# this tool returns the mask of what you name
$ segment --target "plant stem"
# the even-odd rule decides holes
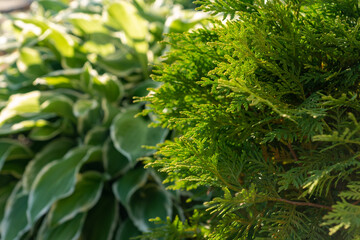
[[[286,199],[278,198],[270,198],[267,200],[274,201],[283,202],[294,205],[301,206],[309,206],[314,207],[321,208],[329,210],[333,210],[333,208],[328,206],[312,203],[304,202],[299,202],[291,201]]]

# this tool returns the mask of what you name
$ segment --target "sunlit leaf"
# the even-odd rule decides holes
[[[135,48],[138,54],[140,61],[145,72],[147,72],[147,58],[148,44],[145,37],[149,34],[148,25],[147,21],[139,15],[137,9],[131,4],[127,2],[115,2],[110,4],[107,8],[108,24],[117,28],[123,30],[128,38],[129,43]]]
[[[44,64],[40,54],[39,51],[36,50],[32,48],[25,47],[20,50],[20,57],[17,62],[18,69],[26,76],[33,78],[35,78],[43,75],[47,73],[48,71]]]

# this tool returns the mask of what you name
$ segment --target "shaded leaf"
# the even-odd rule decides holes
[[[82,227],[86,216],[84,213],[80,213],[68,221],[67,221],[58,226],[52,227],[49,226],[47,221],[46,220],[44,221],[42,226],[37,237],[38,240],[76,240],[80,237]]]
[[[40,171],[31,188],[29,195],[29,207],[27,212],[29,220],[32,223],[45,213],[55,201],[70,195],[74,190],[76,178],[76,175],[82,163],[91,158],[91,155],[96,152],[96,148],[86,147],[88,146],[83,146],[74,149],[66,154],[63,159],[54,161],[48,164]],[[48,188],[49,184],[53,184],[51,188]]]
[[[87,145],[92,145],[96,146],[99,145],[103,145],[106,140],[108,137],[108,129],[104,127],[100,126],[96,126],[90,130],[85,137],[84,143]]]
[[[108,173],[112,176],[117,176],[127,171],[131,166],[129,160],[114,147],[112,142],[110,138],[108,138],[103,147],[103,157],[104,167],[107,173]]]
[[[90,110],[95,109],[98,105],[97,101],[93,99],[79,99],[75,104],[73,108],[74,115],[77,117],[80,117],[86,115]]]
[[[94,172],[87,172],[80,176],[75,186],[74,193],[68,197],[61,199],[54,204],[51,209],[48,216],[48,221],[50,226],[53,226],[61,224],[71,219],[79,213],[88,211],[90,209],[95,205],[100,197],[102,191],[103,185],[103,178],[100,173]]]
[[[141,233],[129,218],[126,219],[126,220],[120,223],[115,237],[114,240],[129,240],[133,237],[136,237],[140,235]]]
[[[15,182],[10,182],[0,187],[0,222],[1,222],[4,216],[6,203],[12,192],[15,186]],[[6,178],[3,176],[1,176],[1,178]]]
[[[112,195],[103,195],[100,199],[98,203],[89,212],[86,219],[82,234],[83,239],[90,240],[111,240],[114,234],[115,229],[117,224],[118,217],[118,207],[117,203],[115,199]]]
[[[27,165],[22,181],[23,187],[26,192],[30,191],[30,189],[36,177],[43,168],[44,166],[53,161],[62,158],[74,145],[74,141],[68,139],[62,138],[53,141],[47,144],[42,150],[38,152],[33,160]]]
[[[148,177],[148,173],[145,169],[139,168],[130,171],[112,185],[113,192],[116,197],[125,207],[129,207],[130,201],[131,198],[134,193],[146,183]]]
[[[19,239],[24,233],[30,229],[30,226],[27,219],[26,214],[28,198],[28,195],[24,194],[13,194],[8,201],[6,208],[5,215],[3,220],[1,224],[1,234],[3,240],[15,240]],[[14,191],[18,191],[15,188]]]
[[[145,232],[156,226],[156,224],[152,222],[149,222],[149,219],[158,217],[165,220],[167,216],[171,217],[172,211],[172,204],[171,200],[166,192],[157,185],[150,185],[139,189],[137,192],[132,195],[127,208],[130,217],[134,223],[140,230]]]
[[[167,130],[162,128],[149,128],[147,127],[150,122],[145,121],[142,117],[134,118],[134,115],[138,112],[134,110],[129,110],[118,114],[114,120],[110,128],[111,138],[113,142],[116,149],[126,156],[130,161],[134,162],[137,158],[148,155],[154,152],[154,150],[145,148],[142,146],[153,146],[163,141],[167,133]]]
[[[22,144],[17,141],[10,139],[0,139],[0,170],[1,170],[6,160],[16,159],[27,158],[32,156],[31,150],[26,146]]]

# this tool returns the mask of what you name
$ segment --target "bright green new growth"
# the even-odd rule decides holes
[[[199,225],[162,228],[154,235],[173,236],[178,231],[178,240],[188,235],[180,235],[185,228],[193,233],[193,238],[225,239],[360,239],[360,189],[359,180],[360,158],[360,125],[358,121],[360,114],[359,83],[360,65],[360,13],[358,1],[317,0],[313,1],[289,0],[211,1],[203,0],[201,9],[231,17],[229,21],[215,23],[212,29],[202,29],[185,34],[171,35],[169,43],[173,49],[168,55],[166,64],[160,65],[153,78],[164,84],[152,94],[143,99],[151,102],[149,111],[156,113],[161,126],[176,130],[181,136],[160,146],[157,159],[149,162],[148,166],[156,167],[168,174],[166,182],[172,182],[173,189],[192,189],[202,186],[223,188],[222,195],[205,204],[211,218]]]

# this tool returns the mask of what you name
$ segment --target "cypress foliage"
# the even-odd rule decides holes
[[[206,212],[195,212],[197,221],[180,222],[178,218],[148,235],[180,239],[186,238],[211,239],[360,239],[360,100],[359,96],[360,70],[360,14],[358,0],[200,0],[200,9],[215,14],[221,14],[231,20],[215,22],[211,28],[198,30],[184,34],[171,35],[168,43],[172,48],[164,64],[159,66],[153,78],[164,84],[143,100],[149,101],[149,109],[143,113],[156,113],[160,125],[176,131],[178,137],[161,145],[156,158],[148,161],[148,165],[167,173],[166,182],[172,182],[170,188],[191,190],[202,186],[222,189],[223,194],[205,203]],[[208,219],[200,220],[199,214]]]

